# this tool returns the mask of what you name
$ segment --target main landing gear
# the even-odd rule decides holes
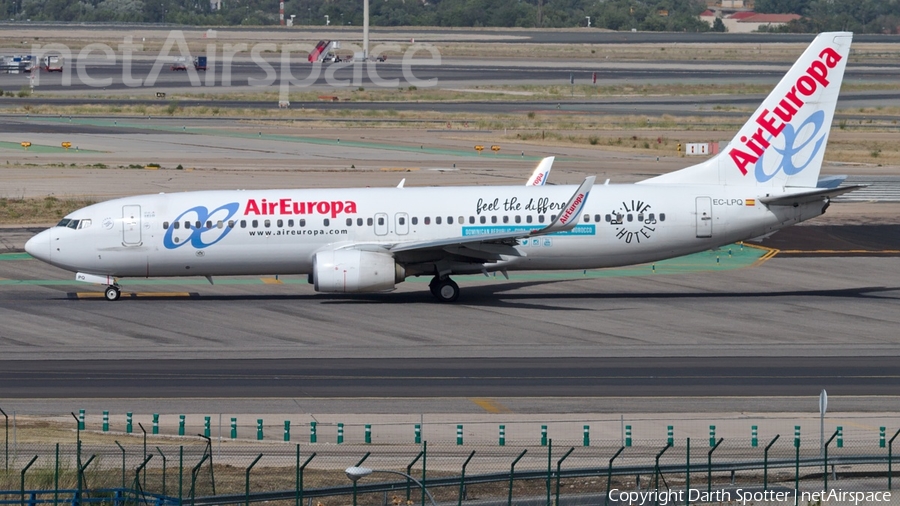
[[[448,277],[441,278],[436,275],[432,280],[429,285],[430,290],[437,300],[441,302],[454,302],[458,299],[460,291],[459,286],[453,280]]]
[[[111,285],[106,288],[104,294],[105,298],[109,301],[115,301],[120,299],[121,293],[120,288],[116,285]]]

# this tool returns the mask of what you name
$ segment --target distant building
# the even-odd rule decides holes
[[[222,0],[210,0],[210,10],[213,11],[217,11],[221,10],[222,4]]]
[[[721,20],[729,33],[746,33],[758,31],[760,27],[764,27],[771,28],[785,25],[794,20],[800,19],[802,16],[795,14],[764,14],[751,11],[741,11],[729,14],[717,13],[711,10],[707,10],[699,15],[699,19],[708,23],[711,27],[718,16]]]
[[[713,26],[715,19],[719,16],[713,11],[708,9],[699,15],[699,19],[707,23],[711,26]]]

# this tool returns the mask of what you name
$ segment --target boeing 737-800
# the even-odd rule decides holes
[[[855,187],[838,187],[839,179],[818,180],[852,38],[852,33],[820,33],[722,152],[697,165],[629,185],[594,185],[594,177],[588,177],[579,185],[543,186],[553,159],[544,160],[527,185],[454,187],[388,188],[291,189],[256,191],[205,191],[128,197],[100,203],[76,211],[28,241],[25,249],[34,257],[74,273],[77,281],[107,285],[106,299],[120,298],[119,277],[201,276],[248,275],[307,274],[316,291],[333,293],[386,292],[409,276],[434,276],[429,288],[439,301],[457,301],[459,287],[449,276],[493,271],[602,268],[658,261],[762,236],[825,213],[831,198]]]

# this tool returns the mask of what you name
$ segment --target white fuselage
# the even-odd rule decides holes
[[[543,228],[557,215],[577,186],[541,186],[309,189],[305,190],[215,191],[136,196],[108,201],[81,209],[66,217],[78,221],[77,227],[55,226],[32,240],[30,250],[49,263],[73,271],[120,277],[136,277],[298,274],[311,273],[316,252],[343,248],[387,249],[396,244]],[[823,203],[768,208],[756,199],[774,193],[773,189],[708,185],[602,185],[593,188],[574,230],[518,240],[515,246],[520,256],[508,255],[479,264],[456,264],[452,271],[459,273],[504,269],[588,269],[636,264],[674,257],[764,235],[778,229],[822,214]],[[430,255],[409,254],[404,262],[410,265],[430,263]],[[421,273],[414,267],[406,269],[408,274]]]

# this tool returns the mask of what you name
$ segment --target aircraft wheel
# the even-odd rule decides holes
[[[104,293],[105,298],[109,301],[114,301],[119,300],[121,294],[120,289],[116,286],[111,286],[107,287]]]
[[[459,287],[451,278],[445,278],[438,283],[434,291],[435,297],[441,302],[454,302],[458,299],[460,291]]]

